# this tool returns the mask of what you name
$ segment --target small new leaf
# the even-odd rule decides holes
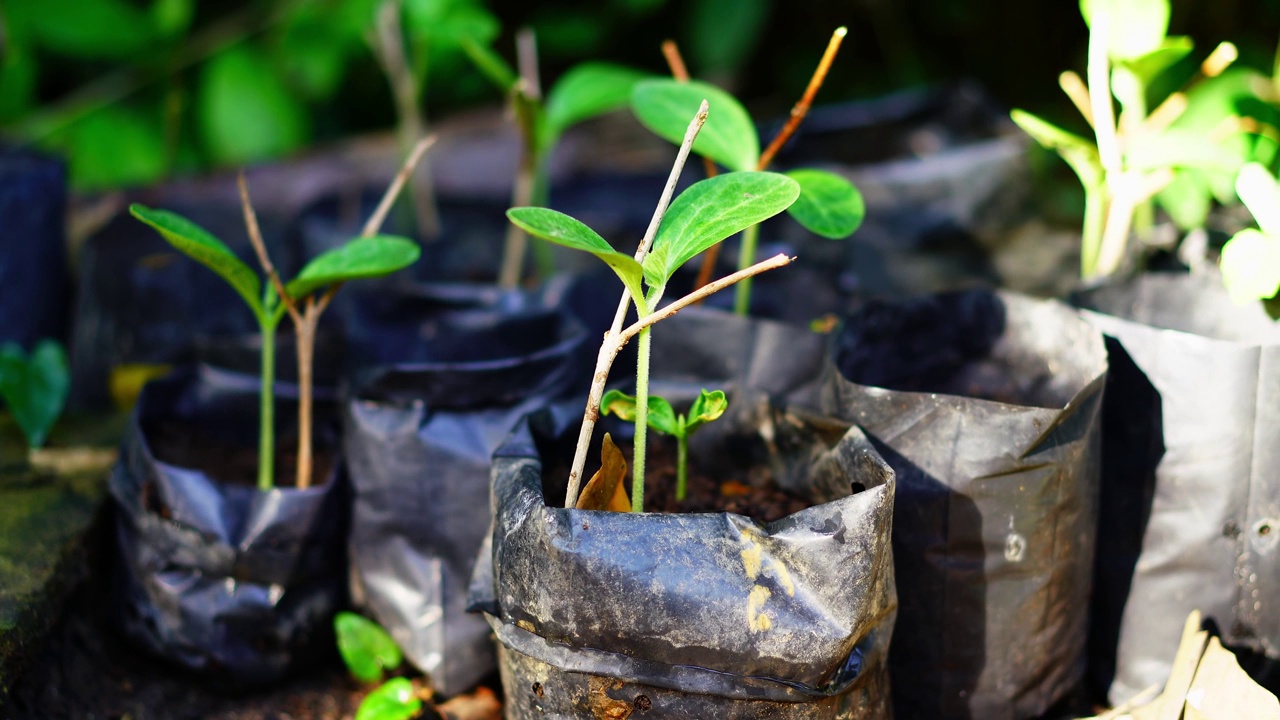
[[[1122,60],[1138,58],[1159,49],[1166,36],[1170,15],[1170,0],[1081,0],[1080,5],[1082,14],[1092,30],[1101,14],[1106,14],[1108,33],[1107,41],[1108,55],[1112,60]]]
[[[234,255],[227,246],[203,228],[175,213],[163,210],[154,210],[136,203],[130,206],[130,211],[133,216],[157,230],[170,245],[207,267],[228,282],[245,301],[260,319],[264,315],[260,298],[261,282],[257,274],[247,265]]]
[[[358,614],[350,612],[339,612],[333,620],[339,652],[352,676],[361,682],[372,683],[382,680],[384,670],[393,670],[401,664],[402,656],[399,647],[386,631],[376,623]]]
[[[507,215],[511,222],[533,236],[567,247],[591,253],[606,263],[621,279],[638,306],[643,307],[643,270],[633,257],[616,252],[597,232],[570,216],[546,208],[530,207],[519,207],[507,210]]]
[[[668,435],[676,435],[679,429],[674,410],[668,400],[651,394],[648,399],[648,408],[647,423],[648,427]],[[612,413],[624,421],[633,422],[636,417],[636,398],[615,389],[607,391],[601,400],[601,411],[607,414]]]
[[[686,432],[690,433],[699,426],[717,419],[722,416],[727,409],[728,403],[725,393],[719,390],[709,392],[703,389],[695,400],[690,409],[686,426]]]
[[[573,125],[588,119],[626,106],[630,100],[633,87],[645,76],[638,71],[623,67],[604,63],[585,63],[575,67],[565,74],[552,88],[548,95],[545,107],[545,118],[543,148],[550,148],[564,131]]]
[[[417,695],[411,681],[406,678],[393,678],[369,694],[362,702],[355,715],[355,720],[410,720],[418,716],[422,709],[422,701]]]
[[[384,276],[409,266],[420,257],[420,249],[417,244],[405,238],[393,236],[373,236],[365,238],[359,238],[324,253],[309,262],[295,278],[286,285],[286,290],[292,298],[302,298],[321,288],[337,283],[358,279]]]
[[[1011,119],[1025,132],[1045,148],[1055,151],[1070,165],[1086,188],[1100,187],[1104,180],[1104,172],[1096,146],[1086,139],[1057,127],[1027,112],[1015,109],[1011,113]]]
[[[43,340],[35,346],[28,358],[20,346],[11,343],[0,347],[0,397],[26,438],[29,447],[37,448],[43,445],[50,430],[64,408],[70,385],[69,367],[65,352],[55,340]]]
[[[1242,305],[1253,301],[1271,299],[1280,293],[1280,237],[1271,236],[1254,229],[1246,229],[1233,236],[1222,249],[1220,262],[1224,283],[1234,302]]]
[[[852,234],[860,225],[865,215],[865,205],[862,195],[847,179],[830,172],[813,169],[793,170],[786,174],[800,185],[800,192],[795,202],[788,209],[789,214],[804,227],[814,233],[830,239],[842,239]]]
[[[634,114],[646,128],[677,146],[682,143],[690,119],[698,110],[702,101],[707,100],[709,108],[708,117],[691,150],[733,171],[755,170],[760,156],[759,138],[749,114],[734,97],[713,85],[696,81],[680,82],[670,79],[651,79],[636,83],[631,96],[631,106]]]
[[[602,466],[595,474],[583,489],[576,504],[576,508],[582,510],[600,510],[618,512],[628,512],[632,507],[625,490],[625,481],[627,474],[627,464],[625,458],[612,439],[609,433],[605,433],[602,446]]]

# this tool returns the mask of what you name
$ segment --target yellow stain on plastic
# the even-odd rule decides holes
[[[748,599],[748,625],[753,632],[764,632],[771,628],[772,622],[769,616],[762,611],[765,603],[771,596],[771,591],[766,587],[759,585],[755,585],[750,592]]]
[[[740,553],[748,579],[755,580],[758,576],[761,568],[762,556],[762,548],[756,543],[748,539],[744,535],[743,539],[746,546]]]
[[[148,381],[168,374],[172,368],[166,364],[131,363],[114,366],[110,372],[108,384],[109,388],[109,394],[118,410],[127,411],[133,407],[143,387]]]

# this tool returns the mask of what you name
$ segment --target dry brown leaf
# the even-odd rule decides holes
[[[606,432],[602,446],[602,467],[594,474],[581,493],[575,508],[582,510],[605,510],[619,512],[627,512],[632,509],[626,493],[625,484],[628,466],[624,456],[612,440],[610,435]]]
[[[480,686],[473,693],[457,696],[437,706],[437,710],[448,720],[501,720],[502,712],[502,706],[492,691],[486,687]]]
[[[1188,617],[1184,625],[1184,631],[1163,693],[1159,702],[1160,711],[1156,716],[1157,720],[1181,720],[1184,700],[1193,682],[1196,670],[1208,641],[1208,633],[1201,630],[1202,620],[1201,613],[1196,609]]]
[[[1280,699],[1254,682],[1240,666],[1235,655],[1222,647],[1217,638],[1211,638],[1198,667],[1192,684],[1186,695],[1185,720],[1280,720]]]

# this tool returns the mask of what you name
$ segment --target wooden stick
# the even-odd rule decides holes
[[[434,145],[438,138],[435,134],[431,134],[417,142],[384,194],[375,210],[367,220],[362,229],[361,237],[370,237],[376,234],[385,220],[395,200],[414,172],[415,168],[428,150]]]
[[[818,90],[822,85],[847,31],[847,27],[841,26],[835,30],[823,55],[801,99],[793,108],[788,121],[761,155],[756,170],[765,170],[771,163],[775,155],[794,133],[806,115]]]
[[[301,319],[295,303],[286,291],[285,287],[268,254],[253,207],[250,200],[246,179],[243,170],[238,173],[237,182],[244,217],[250,240],[263,270],[276,290],[280,300],[285,306],[296,325]]]
[[[1091,106],[1088,87],[1080,76],[1073,71],[1065,71],[1059,75],[1059,85],[1091,127],[1095,124]]]

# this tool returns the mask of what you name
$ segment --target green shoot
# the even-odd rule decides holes
[[[723,391],[719,390],[709,392],[703,389],[687,414],[677,414],[669,402],[658,396],[649,396],[647,422],[649,428],[677,439],[677,479],[675,495],[678,502],[683,501],[687,493],[687,473],[688,439],[697,428],[720,417],[727,410],[728,402]],[[625,421],[634,421],[636,417],[636,398],[616,390],[607,391],[601,401],[601,409],[605,414],[612,413]]]
[[[31,449],[37,449],[44,444],[52,427],[64,408],[70,388],[70,374],[66,353],[57,341],[46,339],[36,344],[29,355],[16,343],[6,343],[0,347],[0,398],[13,416]]]
[[[360,682],[368,684],[383,682],[384,672],[398,670],[403,660],[399,646],[381,626],[359,614],[350,612],[338,612],[333,621],[339,652],[350,674]],[[356,720],[408,720],[419,716],[422,709],[422,700],[409,678],[397,677],[389,680],[370,692],[361,703],[355,715]]]

